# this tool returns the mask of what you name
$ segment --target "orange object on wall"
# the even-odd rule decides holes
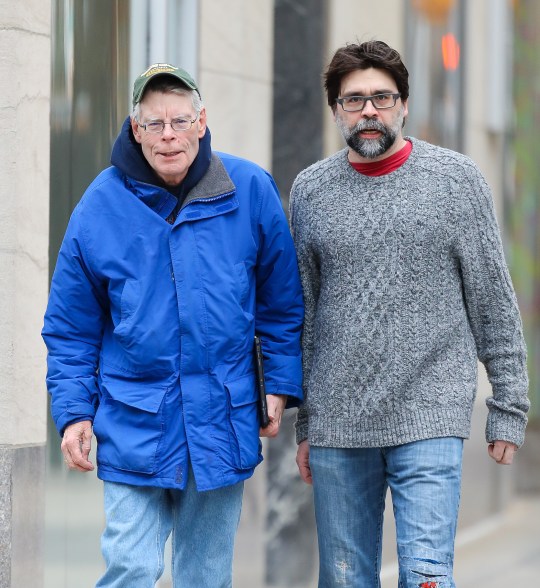
[[[459,43],[453,34],[447,33],[442,37],[441,42],[443,65],[446,70],[455,70],[459,67],[460,59],[460,47]]]

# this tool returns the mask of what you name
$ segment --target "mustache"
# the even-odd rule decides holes
[[[361,120],[351,129],[353,133],[356,133],[367,130],[373,130],[378,131],[384,134],[387,134],[387,129],[383,123],[379,121],[375,120]]]

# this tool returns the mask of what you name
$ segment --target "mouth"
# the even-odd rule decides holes
[[[166,159],[171,159],[177,156],[182,152],[178,151],[175,151],[173,152],[165,152],[159,153],[160,156]]]
[[[382,134],[380,130],[374,129],[360,129],[358,133],[359,136],[363,138],[379,138]]]

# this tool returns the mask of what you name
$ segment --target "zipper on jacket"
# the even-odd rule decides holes
[[[211,198],[209,197],[196,198],[184,203],[181,207],[179,212],[191,204],[200,202],[202,203],[209,202],[213,202],[235,194],[235,191],[230,191]]]

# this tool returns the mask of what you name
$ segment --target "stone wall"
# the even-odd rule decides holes
[[[43,381],[45,353],[40,334],[48,284],[49,129],[50,61],[50,3],[46,0],[29,0],[22,2],[0,1],[0,127],[3,131],[0,146],[0,373],[0,588],[30,586],[38,588],[42,585],[42,552],[44,449],[46,437],[46,395]]]

